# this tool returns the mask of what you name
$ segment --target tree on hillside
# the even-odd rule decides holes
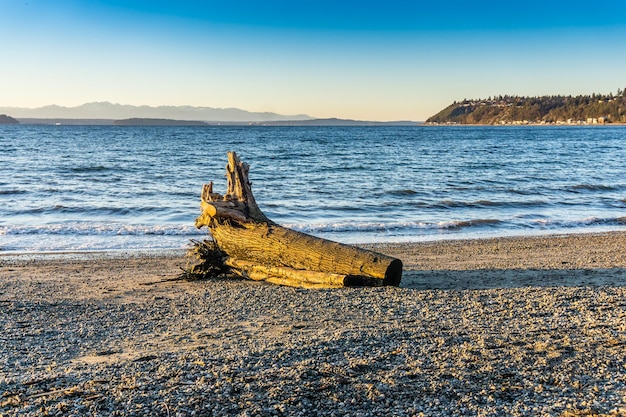
[[[503,122],[512,122],[526,120],[532,122],[549,122],[586,121],[590,118],[604,118],[610,122],[626,122],[626,89],[617,89],[617,95],[594,93],[590,95],[564,96],[559,95],[526,97],[505,95],[491,96],[487,99],[473,100],[465,99],[461,102],[455,102],[427,120],[427,122],[468,124],[466,123],[491,124]]]

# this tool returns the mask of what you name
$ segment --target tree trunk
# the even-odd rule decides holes
[[[376,286],[389,285],[398,286],[401,280],[402,264],[400,260],[368,250],[315,237],[279,226],[265,216],[256,204],[248,178],[249,166],[239,160],[235,152],[229,152],[227,170],[228,190],[224,196],[213,192],[213,183],[204,185],[201,200],[202,213],[196,220],[196,227],[207,226],[217,246],[227,257],[225,264],[239,275],[256,280],[265,280],[283,285],[325,287],[365,285]]]

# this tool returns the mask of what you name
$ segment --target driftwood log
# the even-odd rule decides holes
[[[201,214],[196,220],[195,227],[207,226],[220,255],[220,268],[224,267],[241,276],[255,280],[262,280],[283,285],[310,287],[375,286],[391,285],[398,286],[402,276],[402,264],[400,260],[375,252],[315,237],[280,226],[265,216],[256,203],[248,177],[249,165],[240,161],[235,152],[229,152],[226,170],[227,180],[227,193],[223,196],[213,192],[213,183],[204,184],[201,197]]]

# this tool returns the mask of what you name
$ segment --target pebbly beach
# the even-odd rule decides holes
[[[240,416],[273,415],[377,416],[381,415],[518,416],[613,416],[626,414],[626,232],[367,245],[363,246],[403,259],[405,269],[400,287],[321,289],[300,289],[238,279],[186,281],[175,279],[188,262],[182,251],[0,255],[0,415]]]

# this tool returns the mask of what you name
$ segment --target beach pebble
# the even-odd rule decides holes
[[[154,278],[177,260],[156,260],[144,267],[127,258],[123,274],[116,267],[118,260],[101,259],[93,265],[83,262],[88,275],[69,276],[76,263],[16,262],[0,271],[0,416],[78,415],[243,416],[271,415],[370,416],[388,415],[401,416],[537,416],[624,415],[626,404],[626,285],[587,286],[575,281],[585,276],[584,270],[564,270],[577,285],[486,285],[476,283],[474,288],[440,288],[437,272],[430,275],[430,285],[399,288],[349,288],[330,290],[306,290],[232,279],[197,281],[162,281]],[[533,280],[548,279],[558,270],[534,270]],[[489,271],[489,280],[514,271]],[[419,278],[427,283],[427,272]],[[593,269],[591,275],[604,273]]]
[[[538,289],[532,288],[467,291],[454,291],[371,288],[302,291],[269,285],[251,285],[244,281],[167,284],[170,300],[166,303],[149,295],[147,288],[135,293],[133,302],[96,299],[76,301],[69,295],[57,294],[53,303],[30,299],[8,300],[3,293],[3,329],[0,392],[2,416],[37,415],[43,410],[52,415],[116,414],[123,415],[348,415],[410,415],[415,413],[457,415],[560,415],[568,410],[593,410],[606,413],[624,406],[626,371],[622,354],[626,341],[623,310],[626,291],[623,287]],[[386,308],[399,308],[408,313],[390,319]],[[307,307],[306,327],[292,331],[304,318],[298,309]]]

